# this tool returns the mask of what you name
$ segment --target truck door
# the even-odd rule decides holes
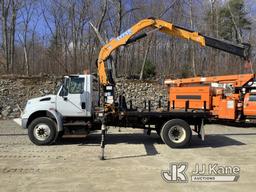
[[[88,99],[90,93],[87,90],[86,92],[85,78],[83,77],[76,76],[68,78],[66,84],[66,89],[65,91],[63,86],[62,89],[57,96],[56,109],[57,107],[58,112],[62,114],[63,116],[67,116],[71,117],[73,116],[77,117],[86,116],[90,115],[90,110],[88,107],[88,102],[90,102]],[[66,90],[67,93],[63,94]]]
[[[256,116],[256,94],[248,93],[245,95],[244,102],[244,115],[249,116]]]

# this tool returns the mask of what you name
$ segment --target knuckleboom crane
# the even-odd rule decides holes
[[[120,35],[118,37],[114,38],[102,47],[99,54],[97,62],[99,81],[103,88],[104,92],[104,108],[105,112],[114,110],[114,87],[115,83],[112,77],[112,72],[110,60],[111,54],[114,50],[121,46],[125,46],[145,37],[149,35],[153,31],[157,30],[171,36],[179,37],[180,38],[190,40],[197,43],[204,48],[206,46],[218,49],[223,51],[240,57],[246,60],[249,60],[250,50],[250,44],[242,44],[236,45],[230,42],[221,40],[207,36],[202,34],[183,27],[178,26],[166,21],[160,19],[150,18],[141,20],[137,23]],[[148,32],[144,32],[138,35],[138,33],[147,28],[153,28],[153,30]]]
[[[174,122],[173,118],[177,118],[181,116],[194,116],[192,120],[196,119],[196,132],[204,138],[204,133],[203,128],[205,115],[207,115],[207,112],[200,117],[201,113],[197,113],[197,119],[195,117],[195,113],[190,113],[186,111],[177,113],[173,112],[156,113],[132,112],[117,111],[114,100],[114,89],[115,83],[112,77],[112,70],[110,60],[112,52],[120,46],[125,46],[145,37],[154,31],[159,31],[171,36],[173,36],[193,41],[203,47],[207,46],[221,50],[235,55],[249,61],[250,49],[250,44],[244,44],[236,45],[230,42],[225,41],[206,36],[197,32],[178,26],[163,20],[152,18],[148,18],[140,21],[126,31],[103,46],[100,51],[97,62],[99,81],[103,89],[104,98],[103,109],[100,120],[102,124],[101,128],[102,132],[101,145],[102,152],[101,159],[104,159],[105,138],[107,125],[117,125],[121,117],[125,115],[125,126],[129,125],[138,127],[140,122],[144,122],[142,126],[145,128],[145,124],[150,123],[156,124],[156,129],[160,131],[158,123],[162,121],[169,120],[168,122]],[[163,126],[161,129],[161,137],[165,143],[169,143],[165,137],[165,130],[169,128]],[[139,33],[146,28],[153,28],[152,31]],[[190,122],[192,118],[187,118]],[[122,103],[118,104],[122,106]],[[134,122],[137,117],[138,119]]]

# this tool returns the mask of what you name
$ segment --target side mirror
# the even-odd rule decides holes
[[[63,97],[66,97],[68,94],[68,89],[63,85],[62,89],[61,90],[59,95]]]
[[[69,78],[64,78],[63,84],[60,94],[60,96],[64,97],[68,95],[68,88],[69,82]]]

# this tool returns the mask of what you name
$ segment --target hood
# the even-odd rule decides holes
[[[55,101],[56,95],[46,95],[44,96],[35,98],[28,100],[27,104],[29,105],[30,104],[39,102],[43,102],[48,101],[48,102],[51,101]]]
[[[26,105],[21,115],[22,117],[27,118],[33,113],[37,111],[44,110],[49,110],[51,108],[55,108],[56,95],[48,95],[40,97],[39,97],[28,100]]]

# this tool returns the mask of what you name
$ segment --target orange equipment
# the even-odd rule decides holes
[[[256,97],[255,74],[242,74],[238,75],[217,76],[211,77],[200,77],[190,78],[171,80],[165,80],[165,84],[169,86],[169,94],[170,104],[173,109],[198,110],[205,110],[209,111],[218,119],[242,120],[248,119],[252,119],[256,118]]]
[[[112,68],[109,58],[111,57],[111,53],[116,49],[121,46],[127,45],[147,36],[147,35],[153,31],[158,30],[168,35],[174,36],[185,39],[193,41],[204,47],[205,46],[209,46],[241,57],[245,59],[248,59],[250,51],[250,47],[249,44],[234,45],[232,43],[206,36],[194,31],[187,29],[159,19],[149,18],[140,21],[134,25],[129,29],[117,37],[113,39],[103,46],[100,51],[97,62],[98,72],[100,84],[102,85],[104,92],[104,105],[105,111],[112,110],[114,109],[114,81],[112,77]],[[153,28],[153,30],[139,34],[138,33],[147,28]]]

